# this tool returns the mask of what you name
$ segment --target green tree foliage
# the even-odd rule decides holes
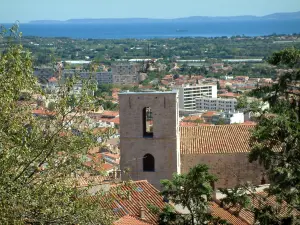
[[[102,106],[104,110],[106,110],[117,111],[119,107],[120,106],[116,103],[111,102],[113,101],[107,100],[99,99],[101,100],[98,100],[96,104],[99,106]]]
[[[98,86],[96,93],[95,91],[95,96],[98,97],[100,97],[111,96],[112,94],[113,85],[111,84],[101,84],[99,85]]]
[[[230,86],[226,86],[226,88],[228,92],[232,92],[232,88]]]
[[[250,143],[252,149],[249,158],[250,162],[257,161],[264,166],[270,185],[267,191],[269,195],[274,196],[280,206],[284,200],[286,208],[285,210],[286,214],[279,213],[276,205],[265,204],[265,200],[259,200],[263,203],[258,207],[252,206],[256,221],[262,224],[300,224],[300,218],[293,213],[293,209],[300,209],[300,120],[300,96],[299,92],[300,70],[300,50],[296,49],[287,49],[282,51],[274,53],[269,59],[269,63],[280,68],[286,69],[286,72],[279,77],[278,82],[270,87],[261,87],[252,92],[260,93],[264,96],[264,100],[269,102],[271,107],[269,111],[262,113],[258,119],[258,124],[253,133]]]
[[[49,112],[50,111],[54,111],[56,106],[55,102],[49,102],[48,107]]]
[[[239,186],[236,187],[230,190],[223,188],[219,189],[226,197],[222,199],[221,200],[221,207],[225,207],[229,209],[233,207],[236,209],[235,213],[237,217],[243,208],[247,208],[251,205],[251,201],[249,197],[249,196],[246,195],[246,193],[245,189],[244,189]]]
[[[240,96],[237,100],[236,110],[237,109],[247,109],[249,104],[248,105],[248,100],[246,96],[244,95]]]
[[[76,106],[71,110],[67,104],[71,95],[70,91],[74,82],[68,80],[61,84],[61,88],[56,97],[56,104],[55,112],[50,116],[36,117],[32,115],[30,105],[24,101],[20,102],[21,91],[25,90],[31,93],[43,94],[37,85],[37,81],[33,75],[31,54],[19,44],[13,44],[14,40],[7,44],[6,51],[0,54],[0,160],[0,224],[110,224],[111,216],[97,204],[91,201],[86,189],[76,188],[75,176],[87,170],[82,164],[82,158],[90,148],[97,145],[91,131],[80,129],[82,125],[82,116],[87,108],[93,107],[93,99],[90,93],[91,86],[84,84]],[[11,35],[19,35],[15,25],[11,30]],[[80,135],[73,135],[70,128],[80,130]],[[95,196],[96,202],[99,197]]]
[[[217,81],[217,90],[220,90],[221,88],[220,83],[221,82]]]
[[[300,50],[292,49],[288,49],[274,54],[269,60],[271,64],[292,69],[280,77],[278,83],[266,88],[263,87],[259,90],[265,93],[265,99],[271,104],[274,115],[263,115],[261,118],[252,138],[252,151],[250,155],[250,161],[258,160],[266,168],[268,177],[271,183],[270,189],[270,193],[275,195],[279,198],[284,200],[292,206],[300,209],[300,203],[300,147],[299,143],[300,137],[300,102],[298,90],[299,90],[298,84],[300,80]]]
[[[207,165],[198,165],[189,170],[188,174],[175,174],[172,180],[162,180],[161,183],[163,187],[161,194],[167,199],[173,203],[179,205],[188,209],[190,213],[188,216],[179,215],[175,217],[170,210],[166,210],[167,215],[161,217],[166,223],[168,219],[176,219],[176,221],[184,221],[184,223],[178,223],[181,224],[202,224],[208,220],[210,215],[208,210],[209,204],[213,190],[211,185],[216,179],[213,175],[209,174]]]

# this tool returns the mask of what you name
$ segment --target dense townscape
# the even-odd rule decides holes
[[[1,34],[0,45],[0,137],[0,224],[129,224],[133,225],[160,224],[263,224],[300,224],[299,130],[300,102],[299,98],[300,60],[300,35],[239,36],[211,38],[127,39],[109,40],[59,38],[21,37],[17,26],[13,26],[10,31]]]

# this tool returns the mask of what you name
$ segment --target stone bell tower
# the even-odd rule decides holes
[[[173,173],[180,173],[179,123],[178,93],[174,90],[169,92],[125,92],[119,94],[120,110],[120,142],[122,179],[126,180],[130,179],[135,180],[147,180],[157,188],[161,188],[160,179],[171,179]]]

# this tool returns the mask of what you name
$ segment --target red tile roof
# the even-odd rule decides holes
[[[165,207],[166,203],[163,200],[162,196],[159,195],[159,191],[147,181],[143,180],[141,181],[137,181],[129,183],[121,184],[115,186],[110,188],[109,195],[109,199],[113,199],[113,201],[108,203],[105,199],[99,203],[106,208],[111,209],[114,215],[118,218],[128,215],[138,218],[140,214],[140,207],[142,206],[145,211],[145,217],[144,221],[152,224],[156,224],[158,219],[156,214],[152,213],[148,206],[150,204],[154,205],[162,209]]]
[[[181,121],[180,124],[181,127],[192,127],[200,125],[198,124],[200,123],[188,122]]]
[[[100,164],[102,165],[100,166],[102,171],[108,171],[112,170],[115,166],[107,163],[102,163],[104,164]]]
[[[115,225],[147,225],[152,224],[154,223],[149,223],[142,220],[133,216],[127,215],[126,215],[122,217],[118,220],[113,223]]]
[[[99,185],[103,183],[103,182],[108,180],[111,179],[109,176],[97,175],[99,176],[86,176],[88,177],[81,176],[75,179],[76,187],[86,187],[90,185]]]
[[[52,77],[48,79],[48,82],[57,82],[57,78],[56,77]]]
[[[107,152],[103,153],[102,154],[102,155],[112,158],[116,159],[120,159],[120,154],[114,154]]]
[[[280,217],[281,216],[284,217],[289,215],[290,214],[289,209],[287,206],[287,203],[283,201],[284,202],[280,205],[281,204],[276,201],[276,197],[274,196],[268,196],[266,192],[261,192],[251,197],[251,199],[252,203],[255,208],[259,208],[263,205],[269,205],[274,206],[279,209],[278,213]],[[242,209],[239,214],[239,217],[246,221],[250,224],[254,224],[254,214],[248,210],[246,209]],[[299,211],[295,209],[291,213],[295,216],[300,216],[300,211]],[[233,208],[229,209],[233,212],[236,210]],[[259,198],[264,198],[262,197],[267,197],[263,200]]]
[[[256,125],[257,123],[253,121],[246,121],[243,123],[241,124],[248,125]]]
[[[224,209],[220,207],[217,203],[213,202],[211,202],[210,206],[211,214],[215,217],[219,217],[224,220],[225,220],[229,223],[233,225],[248,225],[248,223],[247,223],[240,218],[233,215],[231,213]]]
[[[192,121],[197,120],[201,120],[201,117],[199,116],[189,116],[184,118],[183,117],[183,121],[189,122]]]
[[[118,117],[119,115],[119,111],[107,111],[107,110],[103,112],[101,116],[104,117]]]
[[[115,117],[117,118],[100,118],[99,121],[106,122],[113,122],[115,124],[120,124],[120,120],[119,117]]]
[[[228,92],[229,93],[219,94],[218,93],[218,97],[239,97],[240,95],[236,93]]]
[[[218,112],[214,111],[208,111],[204,113],[203,112],[202,117],[211,117]]]
[[[249,140],[251,136],[251,131],[256,125],[217,125],[215,126],[208,126],[186,127],[180,127],[181,138],[180,145],[181,154],[212,154],[235,153],[241,153],[250,151]]]
[[[54,112],[49,111],[41,109],[35,109],[37,110],[33,110],[32,113],[37,115],[46,116],[53,116],[57,114]]]

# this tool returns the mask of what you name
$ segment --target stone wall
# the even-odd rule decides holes
[[[261,184],[262,176],[264,170],[257,162],[249,163],[247,153],[233,153],[229,154],[189,154],[181,155],[181,173],[188,173],[189,169],[199,164],[207,164],[210,168],[211,173],[217,176],[218,180],[215,184],[215,188],[231,188],[235,186],[240,183],[244,183],[249,181],[253,184],[257,185]]]
[[[176,92],[154,92],[152,93],[123,93],[119,95],[120,105],[120,142],[121,160],[120,164],[123,175],[123,180],[131,179],[136,180],[147,180],[158,189],[160,188],[160,179],[171,179],[173,173],[180,173],[179,129],[178,124],[178,98]],[[150,107],[152,111],[153,123],[153,137],[144,137],[143,126],[143,109],[146,107]],[[151,172],[143,172],[143,158],[146,154],[151,154],[155,160],[155,171]],[[124,172],[129,170],[129,173],[124,174]]]

